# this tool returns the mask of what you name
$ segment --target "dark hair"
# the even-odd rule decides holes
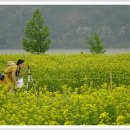
[[[19,65],[25,62],[23,61],[25,60],[20,59],[17,61],[17,65]],[[20,68],[16,70],[16,76],[18,77],[20,73],[21,68]]]
[[[20,59],[17,61],[17,65],[21,64],[25,61],[21,59]]]

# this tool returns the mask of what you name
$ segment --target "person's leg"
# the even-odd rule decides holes
[[[9,84],[9,90],[10,92],[14,92],[14,84],[15,83],[11,82]]]
[[[6,93],[7,90],[8,92],[9,90],[10,83],[9,85],[10,82],[8,78],[6,77],[5,76],[4,80],[0,80],[0,84],[3,89]]]
[[[0,81],[0,85],[5,88],[3,89],[10,92],[14,92],[14,82],[12,81],[7,77],[5,77],[4,80]]]
[[[9,92],[14,92],[13,87],[10,87],[9,90]]]

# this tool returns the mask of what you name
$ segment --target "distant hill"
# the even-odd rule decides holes
[[[95,32],[99,32],[105,45],[105,47],[117,48],[129,48],[130,46],[130,6],[124,5],[118,6],[120,5],[63,5],[45,5],[35,6],[27,5],[29,6],[21,5],[0,5],[0,49],[15,49],[22,48],[21,43],[24,34],[23,31],[24,28],[29,19],[32,17],[33,11],[37,8],[41,8],[46,21],[46,25],[48,25],[51,34],[50,36],[52,40],[51,47],[52,48],[63,48],[61,49],[68,48],[84,48],[86,47],[85,40],[90,35]]]

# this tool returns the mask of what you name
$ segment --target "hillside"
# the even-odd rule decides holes
[[[130,15],[130,10],[129,6],[124,5],[118,6],[120,5],[101,5],[103,6],[95,5],[45,5],[35,6],[27,5],[29,6],[23,5],[0,5],[0,49],[14,49],[21,48],[21,41],[23,37],[23,31],[26,24],[31,17],[33,13],[33,11],[37,8],[41,8],[42,11],[46,21],[46,25],[48,25],[50,30],[50,36],[52,41],[51,48],[63,48],[61,49],[68,48],[82,48],[86,47],[85,43],[85,39],[94,32],[99,32],[106,47],[115,48],[113,47],[122,48],[126,48],[130,47],[129,40],[130,42],[130,36],[129,38],[130,32],[130,20],[129,13]]]

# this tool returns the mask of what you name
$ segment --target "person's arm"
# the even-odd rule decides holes
[[[13,71],[12,74],[12,78],[14,83],[16,84],[16,78],[15,73],[17,72]]]

